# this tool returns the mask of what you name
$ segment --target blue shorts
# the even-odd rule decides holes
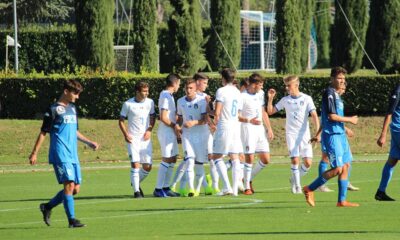
[[[66,182],[71,181],[75,182],[75,184],[80,184],[82,181],[81,171],[79,163],[59,163],[57,164],[53,164],[53,167],[59,184],[62,184]]]
[[[327,154],[332,168],[341,167],[345,164],[347,163],[351,163],[352,159],[352,155],[347,138],[345,134],[330,134],[322,133],[321,140],[321,147],[322,152]]]
[[[395,160],[399,160],[400,158],[400,132],[396,132],[391,130],[391,139],[390,152],[389,154],[390,158],[394,159]]]

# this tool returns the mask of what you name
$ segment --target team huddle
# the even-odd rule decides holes
[[[254,73],[237,86],[234,71],[225,67],[220,73],[223,87],[217,90],[214,101],[205,92],[208,85],[208,76],[199,72],[184,82],[185,95],[175,102],[173,95],[180,88],[181,76],[172,73],[166,77],[166,87],[160,94],[158,101],[159,121],[157,136],[160,145],[162,160],[159,167],[153,196],[159,198],[184,196],[193,197],[200,196],[202,186],[206,195],[253,195],[254,191],[252,182],[271,160],[269,143],[275,137],[268,117],[282,110],[286,111],[286,141],[291,162],[291,175],[289,179],[292,194],[304,194],[307,202],[311,206],[315,206],[314,191],[318,189],[323,192],[332,191],[324,184],[330,179],[338,175],[338,207],[356,207],[360,205],[347,201],[347,190],[359,190],[349,183],[352,156],[347,137],[353,137],[353,133],[345,124],[357,124],[358,116],[344,117],[344,106],[341,96],[346,91],[345,69],[338,67],[331,70],[331,86],[324,91],[322,98],[321,122],[312,98],[298,89],[300,84],[298,76],[290,76],[283,79],[288,95],[273,104],[277,92],[270,88],[267,93],[267,101],[263,90],[264,80],[260,74]],[[77,151],[77,139],[96,150],[100,145],[79,133],[76,109],[73,104],[83,90],[82,86],[76,80],[66,80],[61,98],[49,108],[45,114],[41,130],[29,159],[32,165],[36,163],[37,155],[46,133],[50,133],[49,163],[53,165],[58,182],[65,187],[48,202],[39,205],[46,225],[50,226],[51,209],[63,202],[69,223],[69,227],[81,227],[86,226],[75,218],[73,195],[78,194],[81,181],[80,166]],[[131,164],[130,179],[134,198],[144,197],[140,184],[149,174],[152,168],[152,147],[151,134],[156,121],[155,103],[149,97],[149,84],[139,81],[135,86],[135,96],[123,103],[120,113],[119,127],[127,144],[127,150]],[[377,143],[381,147],[386,141],[386,133],[390,123],[392,137],[389,158],[383,170],[382,177],[375,199],[382,201],[395,201],[386,194],[386,188],[390,180],[394,166],[400,157],[400,86],[391,94],[390,107],[385,119],[381,135]],[[310,184],[302,187],[301,178],[309,172],[313,155],[312,142],[321,142],[322,158],[319,164],[319,176]],[[182,144],[183,157],[174,174],[174,169],[177,162],[179,140]],[[316,132],[311,136],[309,122],[310,115]],[[209,163],[210,174],[207,174],[203,165]],[[227,176],[230,168],[233,176]],[[224,161],[225,156],[229,157],[229,161]]]

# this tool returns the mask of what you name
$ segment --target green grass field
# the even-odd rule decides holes
[[[130,196],[132,192],[129,182],[129,170],[125,164],[117,164],[118,168],[110,165],[100,169],[88,164],[83,165],[84,182],[80,193],[76,198],[76,216],[89,226],[81,229],[68,229],[63,207],[59,206],[53,210],[51,227],[47,227],[42,221],[42,217],[38,207],[40,202],[45,202],[60,189],[52,171],[29,171],[18,173],[5,173],[0,175],[0,221],[1,239],[297,239],[400,239],[399,220],[400,202],[376,202],[373,197],[379,182],[383,162],[354,162],[351,178],[353,184],[361,188],[359,192],[349,192],[348,199],[361,204],[360,208],[340,209],[335,206],[337,197],[336,179],[332,179],[329,184],[336,192],[330,193],[316,193],[316,208],[307,207],[303,195],[294,195],[290,193],[288,180],[290,172],[288,164],[273,164],[264,169],[255,180],[254,185],[256,192],[253,196],[224,197],[202,196],[195,198],[176,198],[158,199],[151,196],[157,173],[157,167],[144,182],[142,186],[145,193],[145,199],[134,199]],[[395,173],[387,192],[396,199],[400,199],[400,177]],[[310,173],[302,180],[303,185],[308,183],[318,174],[315,166]]]

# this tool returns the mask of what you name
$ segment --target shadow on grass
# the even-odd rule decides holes
[[[132,195],[111,195],[109,196],[75,196],[74,199],[77,200],[87,200],[106,199],[124,199],[133,198]],[[50,200],[51,196],[48,197],[50,198],[39,198],[23,199],[5,200],[0,200],[0,202],[34,202],[38,201],[42,202],[46,202]]]
[[[278,232],[280,231],[270,232],[232,232],[210,233],[196,233],[182,234],[178,234],[176,235],[187,236],[215,236],[236,235],[304,235],[325,234],[374,234],[372,233],[379,234],[396,234],[400,233],[400,231],[379,231],[357,230],[353,230],[355,231],[349,230],[338,230],[336,231],[286,231]]]

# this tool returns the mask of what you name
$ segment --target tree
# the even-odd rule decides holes
[[[181,73],[191,75],[206,66],[206,62],[202,45],[204,45],[203,38],[201,12],[199,2],[198,0],[171,0],[171,3],[175,8],[173,13],[168,22],[171,42],[172,43],[171,60],[173,63],[173,71]]]
[[[302,17],[300,22],[302,26],[301,27],[301,56],[300,54],[301,68],[302,72],[306,71],[309,65],[309,50],[310,38],[312,22],[312,16],[315,10],[315,1],[313,0],[304,0],[300,2],[301,17]]]
[[[213,28],[212,29],[207,51],[208,60],[213,70],[217,70],[223,67],[229,67],[234,68],[239,65],[241,51],[240,32],[240,0],[228,0],[226,1],[211,1],[210,10],[210,15]]]
[[[331,61],[333,66],[341,66],[347,69],[350,74],[356,71],[361,67],[364,53],[361,47],[365,45],[366,33],[368,25],[368,0],[354,0],[350,1],[344,0],[337,0],[335,3],[336,14],[335,14],[333,30],[331,33],[331,45],[332,43]],[[346,15],[349,22],[349,24],[344,16]],[[355,33],[351,30],[350,23]],[[357,38],[359,39],[360,43],[358,42]]]
[[[77,37],[77,43],[76,56],[78,65],[82,65],[87,66],[93,69],[109,69],[113,68],[114,62],[113,39],[114,31],[113,21],[114,7],[114,1],[110,0],[75,0],[76,19]]]
[[[153,72],[157,71],[158,56],[157,45],[157,13],[156,0],[134,0],[133,3],[133,47],[133,60],[134,70],[136,73],[147,72]]]
[[[318,58],[317,67],[324,68],[329,67],[330,59],[330,45],[329,41],[330,37],[331,17],[330,10],[331,5],[330,1],[320,1],[316,3],[316,11],[315,22],[317,38]]]
[[[400,71],[400,1],[382,0],[372,0],[370,8],[370,21],[367,36],[366,50],[376,66],[379,72],[387,74],[390,73],[395,73]]]
[[[302,24],[301,23],[302,17],[300,11],[299,13],[300,0],[282,0],[276,2],[276,33],[277,37],[276,46],[276,69],[277,73],[285,73],[297,74],[301,72],[301,28]]]

